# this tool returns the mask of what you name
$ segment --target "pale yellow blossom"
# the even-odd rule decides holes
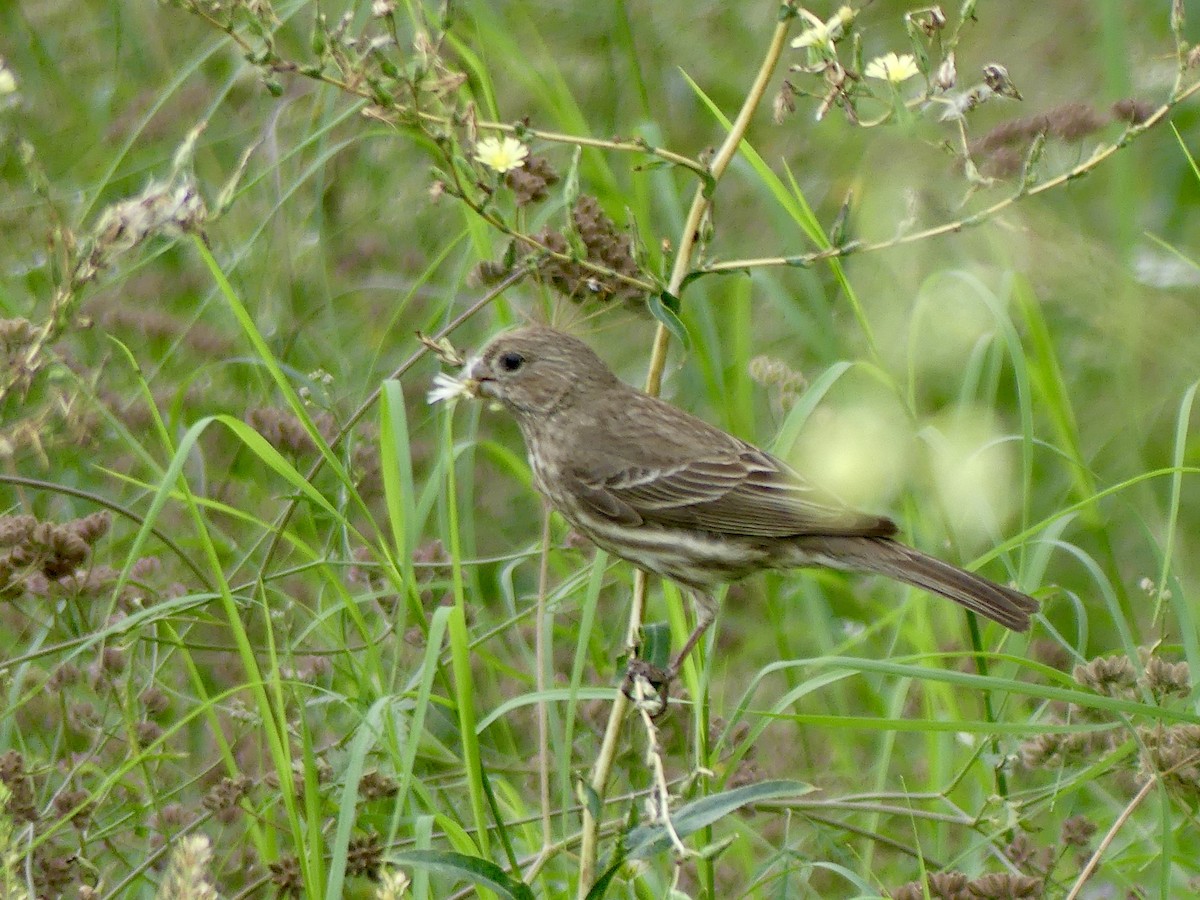
[[[509,135],[502,138],[492,137],[483,138],[476,143],[475,158],[483,164],[502,174],[522,166],[528,156],[528,149],[518,140]]]
[[[854,20],[855,12],[848,6],[841,6],[831,18],[824,22],[812,13],[802,8],[799,13],[810,25],[790,43],[793,48],[811,47],[827,52],[833,52],[833,43],[841,37],[846,26]]]
[[[876,58],[867,65],[864,74],[868,77],[887,81],[893,84],[898,84],[920,74],[913,54],[906,54],[898,55],[892,51],[882,56]]]

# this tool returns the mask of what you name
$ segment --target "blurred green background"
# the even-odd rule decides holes
[[[1080,179],[1015,203],[959,231],[845,258],[847,291],[828,265],[755,267],[691,281],[681,299],[691,349],[672,348],[664,392],[674,402],[783,456],[859,505],[893,514],[917,546],[966,564],[1001,546],[984,570],[1039,594],[1047,610],[1032,643],[1007,648],[1069,674],[1073,662],[1161,642],[1178,658],[1200,666],[1193,616],[1200,510],[1192,475],[1147,474],[1200,463],[1190,415],[1200,350],[1197,106],[1192,99]],[[211,22],[168,3],[35,1],[0,4],[0,51],[17,87],[0,101],[0,317],[44,322],[63,263],[47,236],[87,236],[104,208],[169,175],[175,150],[201,121],[194,171],[209,207],[254,145],[230,207],[205,227],[212,252],[277,360],[328,438],[419,345],[485,292],[473,274],[480,261],[500,259],[508,241],[450,196],[433,197],[435,152],[427,134],[367,117],[354,96],[298,74],[276,75],[280,95]],[[94,495],[145,516],[172,453],[155,435],[150,402],[175,441],[207,414],[247,421],[305,471],[316,455],[300,436],[288,444],[285,402],[191,241],[153,240],[119,258],[73,302],[49,367],[0,408],[4,473]],[[745,95],[777,16],[773,3],[508,3],[454,2],[443,58],[464,75],[479,119],[602,139],[635,137],[694,158],[724,136],[689,79],[731,118]],[[182,466],[191,491],[210,503],[201,529],[174,496],[157,525],[199,557],[198,529],[216,535],[217,568],[280,617],[245,616],[256,648],[270,633],[298,659],[332,660],[327,689],[366,704],[378,685],[337,655],[359,641],[324,632],[346,597],[368,597],[362,634],[392,642],[416,625],[380,600],[393,588],[353,581],[347,567],[366,558],[348,523],[387,536],[376,408],[337,451],[352,469],[365,507],[359,511],[326,469],[315,484],[347,518],[308,513],[266,572],[260,568],[277,514],[294,490],[228,429],[208,429]],[[858,128],[836,109],[818,124],[810,96],[781,125],[771,122],[770,93],[746,139],[785,185],[790,174],[827,231],[847,203],[847,237],[872,243],[967,218],[1016,192],[1011,180],[972,192],[953,154],[958,132],[932,109],[877,128]],[[1002,62],[1025,99],[987,102],[967,118],[971,139],[1012,120],[1082,103],[1101,113],[1128,97],[1155,108],[1167,99],[1178,70],[1167,2],[1050,2],[1034,5],[981,0],[957,50],[960,85],[976,83],[983,64]],[[775,658],[879,657],[970,648],[960,613],[881,584],[770,575],[734,589],[711,666],[712,715],[732,716],[740,695]],[[501,415],[461,406],[453,416],[459,518],[473,635],[499,633],[479,650],[480,714],[530,689],[527,609],[536,588],[540,505],[530,487],[516,428]],[[64,660],[85,666],[100,649],[86,637],[136,608],[98,591],[88,601],[24,587],[0,614],[0,642],[20,664],[8,670],[0,744],[94,789],[69,752],[89,753],[100,768],[138,711],[93,699],[110,740],[97,745],[64,721],[73,700],[35,695]],[[958,765],[953,735],[849,733],[850,741],[779,722],[760,736],[762,776],[806,778],[834,792],[868,773],[877,788],[941,791]],[[675,246],[696,179],[637,154],[584,148],[577,176],[621,228],[633,222],[653,267]],[[655,321],[639,309],[576,304],[526,282],[452,334],[465,349],[523,318],[552,319],[584,337],[631,383],[644,380]],[[816,249],[764,180],[739,156],[716,192],[710,261],[797,255]],[[446,413],[422,402],[437,361],[425,356],[402,377],[416,486],[433,504],[417,540],[424,563],[444,561],[452,523],[446,498]],[[604,581],[600,626],[577,648],[581,581],[561,599],[554,672],[606,688],[618,674],[630,575],[619,566]],[[111,888],[125,870],[143,873],[159,824],[124,818],[108,793],[94,799],[112,854],[88,836],[72,838]],[[205,709],[158,634],[121,637],[131,657],[126,700],[160,680],[171,685],[173,716]],[[276,3],[279,54],[304,62],[317,13],[379,34],[368,3]],[[60,522],[96,511],[83,496],[11,481],[0,483],[0,512]],[[216,691],[237,684],[221,663],[231,644],[221,615],[200,605],[188,620],[201,680]],[[862,687],[833,687],[805,712],[898,717],[907,703],[875,674]],[[908,49],[903,3],[879,1],[859,12],[864,57]],[[1033,174],[1039,182],[1071,169],[1123,133],[1116,122],[1070,142],[1050,138]],[[172,748],[192,755],[156,762],[193,787],[170,795],[190,803],[219,766],[198,725]],[[751,375],[764,355],[828,390],[792,407]],[[902,853],[876,862],[863,845],[842,862],[881,889],[920,875]],[[933,720],[985,718],[972,696],[939,686],[913,708]],[[1062,818],[1072,806],[1113,812],[1129,794],[1088,795],[1082,778],[1061,810],[1040,794],[1020,809]],[[202,590],[167,553],[139,604]],[[119,516],[90,563],[122,569],[138,525]],[[490,763],[508,775],[529,757],[520,722],[489,746]],[[747,887],[762,857],[744,852],[696,884]],[[348,724],[292,708],[312,746],[338,745]],[[987,774],[948,789],[963,810],[982,811],[996,787]],[[520,220],[530,233],[565,220],[562,188]],[[929,826],[928,852],[970,861],[952,826]],[[453,778],[454,751],[422,745],[423,776]],[[417,607],[431,612],[453,586],[441,567],[423,581]],[[554,583],[588,571],[586,550],[552,553]],[[590,731],[557,749],[565,771],[587,768]],[[420,648],[384,651],[397,692]],[[571,167],[571,145],[530,141],[564,175]],[[419,802],[448,816],[458,796],[451,780]],[[400,5],[401,48],[412,45],[415,18],[439,12]],[[1196,873],[1164,864],[1154,883],[1170,891]],[[378,815],[377,829],[394,836],[408,827],[407,812]],[[842,839],[836,829],[800,844],[814,858]],[[43,824],[63,783],[37,781]],[[1200,40],[1200,3],[1186,3],[1185,39]],[[838,897],[844,889],[809,873],[806,889]],[[778,71],[798,86],[817,90],[816,78]],[[1111,883],[1137,886],[1132,861]],[[217,840],[222,869],[241,858]],[[142,772],[141,797],[165,776]],[[1033,720],[1048,710],[1033,700],[1020,707]]]

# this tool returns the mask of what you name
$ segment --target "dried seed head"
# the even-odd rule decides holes
[[[933,82],[934,87],[942,91],[947,91],[954,87],[957,81],[956,55],[952,50],[939,65],[934,75]]]
[[[359,795],[363,800],[367,801],[394,796],[399,791],[399,783],[396,779],[375,771],[364,774],[359,783]]]
[[[304,889],[304,882],[297,856],[289,855],[269,864],[270,879],[279,895],[283,897],[302,897]]]
[[[977,878],[969,884],[966,896],[983,900],[1034,900],[1041,897],[1043,885],[1041,879],[1023,875],[1014,875],[1010,873],[994,873]]]
[[[36,328],[29,320],[22,318],[12,318],[8,319],[0,319],[0,348],[7,352],[11,352],[31,342],[36,334]]]
[[[1098,693],[1112,697],[1131,696],[1136,685],[1137,675],[1133,665],[1129,658],[1123,655],[1095,658],[1086,665],[1079,665],[1074,668],[1073,677],[1081,686],[1087,687]]]
[[[1022,96],[1011,80],[1005,66],[997,63],[991,63],[984,66],[982,70],[985,85],[997,95],[1022,101]]]
[[[1111,108],[1114,118],[1132,125],[1139,125],[1146,121],[1156,111],[1156,106],[1150,102],[1129,98],[1115,101]]]
[[[375,895],[378,900],[401,900],[406,896],[412,880],[402,871],[398,869],[387,869],[380,873],[379,880]]]
[[[505,183],[513,192],[515,201],[519,207],[542,201],[549,196],[549,188],[560,181],[560,176],[547,159],[541,156],[530,156],[525,162],[523,166],[509,170],[505,178]]]
[[[925,884],[919,881],[910,882],[891,892],[892,900],[924,900],[929,897],[939,900],[969,900],[970,896],[967,892],[969,880],[965,874],[957,871],[930,873]]]
[[[56,813],[61,817],[71,814],[71,824],[77,828],[83,828],[89,820],[94,804],[90,802],[91,795],[88,791],[80,789],[63,790],[54,797],[53,806]]]
[[[1146,662],[1142,682],[1156,698],[1162,699],[1172,696],[1186,697],[1190,695],[1192,688],[1190,677],[1190,669],[1187,662],[1170,663],[1156,656],[1151,656]]]
[[[240,775],[235,778],[229,777],[224,777],[208,791],[202,801],[203,806],[207,809],[214,812],[231,809],[237,806],[241,799],[248,795],[253,785],[252,779],[245,775]]]
[[[383,845],[379,834],[372,833],[351,839],[347,850],[346,871],[349,876],[364,876],[373,880],[377,879],[383,859]]]
[[[189,834],[180,838],[171,853],[167,874],[157,896],[174,898],[178,900],[217,900],[218,896],[210,881],[210,870],[212,857],[210,840],[202,834]]]
[[[144,748],[149,746],[161,738],[164,732],[161,726],[154,722],[150,721],[141,721],[136,724],[134,729],[135,737],[139,746]]]
[[[773,100],[772,107],[772,119],[775,124],[782,124],[785,119],[796,111],[796,91],[791,82],[785,79],[782,83]]]
[[[31,535],[38,523],[35,517],[27,515],[18,515],[16,516],[0,516],[0,547],[13,546],[25,542]]]
[[[1165,785],[1192,802],[1200,798],[1200,725],[1177,725],[1169,728],[1144,728],[1139,730],[1142,748],[1139,758],[1139,775],[1143,778],[1160,778]]]
[[[1062,827],[1061,838],[1063,843],[1068,845],[1082,848],[1087,847],[1097,830],[1097,825],[1085,816],[1081,815],[1076,815],[1065,820]]]
[[[64,527],[71,529],[88,545],[93,545],[103,536],[107,533],[111,526],[112,517],[109,511],[101,511],[67,523]]]
[[[1069,142],[1075,142],[1102,129],[1110,121],[1109,117],[1100,113],[1089,104],[1081,103],[1072,103],[1057,107],[1045,114],[1047,122],[1046,133]]]
[[[645,290],[629,282],[633,279],[643,280],[633,253],[631,237],[619,230],[594,197],[583,195],[576,201],[571,214],[575,232],[583,246],[585,261],[612,271],[611,275],[596,271],[573,260],[558,257],[570,257],[573,252],[570,242],[562,233],[547,228],[535,236],[536,241],[558,256],[547,256],[541,260],[535,275],[537,279],[559,293],[576,302],[592,299],[604,302],[622,300],[632,303],[643,298]],[[524,247],[511,247],[503,263],[483,263],[477,269],[477,274],[485,283],[505,277],[512,269],[512,262],[533,252]]]

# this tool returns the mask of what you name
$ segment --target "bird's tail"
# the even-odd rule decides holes
[[[1031,615],[1038,611],[1039,603],[1031,597],[886,538],[849,536],[815,536],[800,539],[804,552],[819,564],[843,570],[884,575],[945,597],[981,615],[1016,631],[1028,631]]]

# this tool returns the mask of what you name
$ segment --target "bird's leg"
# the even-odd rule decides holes
[[[693,589],[691,594],[696,615],[696,624],[684,645],[671,664],[666,673],[666,682],[672,681],[676,677],[683,663],[715,619],[716,609],[715,598],[709,594]]]
[[[670,684],[678,674],[683,663],[715,619],[716,608],[715,597],[694,589],[691,593],[696,614],[696,624],[679,653],[665,670],[640,659],[634,659],[628,667],[623,691],[631,700],[640,701],[644,699],[636,687],[636,682],[640,679],[658,695],[658,711],[651,714],[657,716],[667,709]]]

